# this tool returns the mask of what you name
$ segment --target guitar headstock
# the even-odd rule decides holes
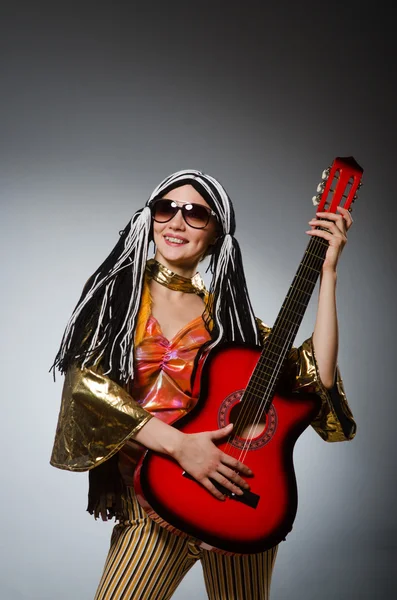
[[[325,211],[335,213],[337,212],[337,207],[341,206],[351,211],[353,202],[356,200],[358,191],[362,184],[361,180],[362,178],[363,170],[353,157],[336,157],[331,166],[323,171],[322,179],[317,188],[317,195],[312,198],[313,204],[317,206],[316,210],[319,212]]]

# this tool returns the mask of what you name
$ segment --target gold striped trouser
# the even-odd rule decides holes
[[[132,488],[129,488],[126,510],[126,519],[116,524],[113,530],[109,552],[105,564],[103,573],[94,600],[168,600],[191,567],[200,559],[202,566],[206,590],[210,600],[268,600],[272,572],[277,552],[277,546],[263,553],[248,555],[226,555],[201,549],[192,539],[183,538],[168,531],[149,518],[138,503]]]

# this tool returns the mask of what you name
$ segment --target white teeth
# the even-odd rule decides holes
[[[170,236],[165,236],[165,239],[173,243],[177,243],[182,244],[184,243],[184,241],[178,238],[168,237]]]

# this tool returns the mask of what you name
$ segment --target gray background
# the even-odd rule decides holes
[[[225,3],[54,2],[50,4],[13,2],[1,4],[1,75],[1,351],[2,420],[1,451],[1,600],[92,600],[108,548],[113,523],[95,522],[86,509],[87,475],[55,470],[49,463],[63,380],[59,375],[55,384],[49,371],[65,325],[84,284],[116,242],[119,232],[163,177],[182,168],[199,168],[219,178],[234,200],[246,274],[256,314],[272,325],[309,240],[304,232],[314,212],[311,199],[323,170],[337,156],[354,156],[364,169],[364,183],[353,209],[354,224],[339,266],[338,297],[340,332],[339,362],[352,410],[358,423],[358,435],[352,443],[325,444],[310,427],[299,439],[294,453],[299,489],[299,508],[294,529],[280,548],[274,574],[272,599],[339,600],[395,597],[396,531],[395,436],[395,243],[395,53],[393,21],[381,3],[242,3],[239,9]],[[205,599],[199,564],[187,576],[174,598]],[[295,342],[301,343],[313,330],[317,296],[316,290]]]

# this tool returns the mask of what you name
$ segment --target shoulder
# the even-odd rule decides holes
[[[264,323],[260,318],[256,317],[256,322],[262,339],[262,343],[264,343],[271,331],[271,327]]]

